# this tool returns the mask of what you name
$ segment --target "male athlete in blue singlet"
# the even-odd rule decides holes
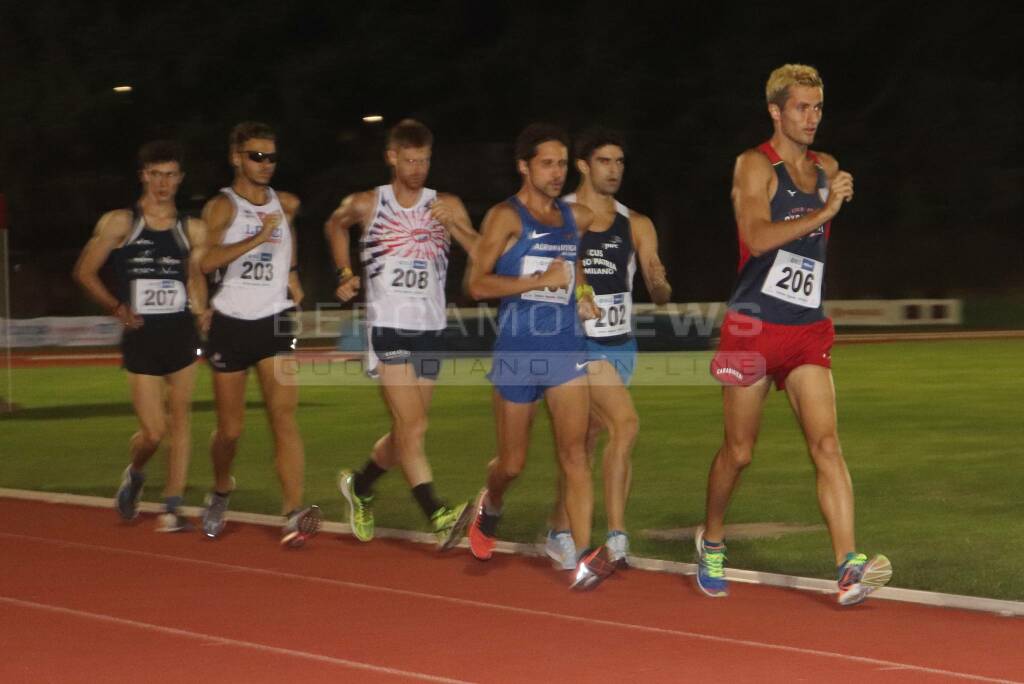
[[[104,307],[123,324],[122,356],[140,429],[130,438],[130,461],[116,496],[116,507],[123,519],[135,519],[145,477],[143,470],[167,433],[170,444],[165,491],[165,513],[160,516],[157,531],[181,532],[192,526],[178,511],[186,485],[191,442],[190,415],[199,343],[195,316],[203,329],[208,325],[207,288],[199,264],[204,252],[205,222],[180,215],[174,200],[183,178],[181,148],[171,141],[153,141],[139,150],[139,176],[144,190],[135,208],[110,211],[101,217],[75,268],[74,276],[92,298]],[[114,263],[118,281],[118,293],[110,293],[98,274],[109,256]]]
[[[599,434],[606,429],[609,436],[602,457],[605,508],[608,526],[607,544],[611,559],[619,565],[626,565],[629,545],[625,522],[625,509],[631,478],[631,454],[639,425],[639,419],[628,388],[636,363],[637,345],[632,333],[632,283],[638,265],[652,300],[657,304],[669,302],[671,289],[657,251],[657,236],[653,223],[647,216],[626,207],[615,199],[625,173],[625,142],[618,132],[595,126],[583,132],[575,141],[575,156],[580,182],[576,192],[562,199],[584,205],[595,213],[595,221],[580,240],[580,258],[587,281],[593,288],[600,315],[586,324],[591,413],[586,452],[592,457]],[[544,550],[561,569],[573,569],[576,553],[562,503],[560,488]]]
[[[773,71],[766,86],[767,107],[775,129],[771,140],[738,156],[732,192],[740,244],[740,261],[738,281],[722,324],[720,346],[711,364],[711,372],[723,385],[725,439],[713,462],[708,481],[705,525],[696,534],[699,587],[710,596],[726,596],[724,516],[742,470],[750,463],[758,434],[763,403],[773,383],[785,390],[804,435],[816,472],[818,501],[830,533],[837,566],[838,600],[843,606],[858,603],[891,578],[891,566],[884,556],[867,557],[855,551],[853,491],[838,437],[830,352],[834,336],[833,324],[822,312],[823,281],[830,222],[853,195],[853,179],[831,155],[809,151],[822,117],[823,83],[814,67],[788,64]]]
[[[587,230],[594,219],[591,210],[558,199],[565,182],[568,162],[568,138],[560,128],[546,124],[531,124],[518,136],[514,158],[523,181],[517,194],[492,208],[486,216],[470,268],[469,289],[475,299],[501,298],[491,375],[497,431],[498,455],[489,463],[487,484],[477,500],[476,516],[469,530],[470,550],[480,561],[491,558],[506,489],[524,468],[532,422],[540,398],[546,399],[552,420],[559,463],[566,484],[565,501],[571,531],[577,548],[586,549],[590,541],[593,500],[592,482],[585,449],[589,405],[584,338],[579,318],[596,316],[592,296],[587,290],[577,256],[579,232]],[[605,545],[580,555],[572,587],[579,589],[594,587],[613,570]]]

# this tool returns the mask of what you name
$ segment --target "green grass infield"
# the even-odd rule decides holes
[[[841,441],[855,487],[858,546],[866,553],[884,552],[894,562],[893,586],[1015,600],[1024,599],[1024,478],[1020,454],[1024,438],[1024,339],[839,345],[833,351]],[[0,487],[112,497],[127,459],[127,439],[136,427],[122,371],[112,366],[15,368],[12,397],[20,409],[0,416]],[[673,560],[692,561],[691,539],[660,539],[644,534],[697,525],[702,518],[706,472],[722,436],[720,390],[707,377],[708,352],[642,355],[633,395],[641,420],[627,520],[634,554]],[[753,464],[745,473],[730,510],[728,523],[780,523],[815,527],[809,531],[730,541],[728,558],[732,567],[825,578],[834,574],[830,545],[818,511],[813,470],[786,398],[773,391],[767,405]],[[362,466],[375,440],[387,430],[387,414],[377,388],[349,362],[323,360],[300,364],[292,376],[302,385],[298,416],[307,454],[307,501],[320,504],[329,519],[343,520],[342,500],[334,486],[338,468]],[[494,454],[495,436],[485,359],[459,359],[447,370],[435,392],[426,446],[439,495],[449,501],[471,498],[483,484],[486,464]],[[555,477],[552,436],[546,415],[539,411],[526,470],[508,495],[499,537],[518,542],[538,541],[544,533]],[[231,509],[265,513],[279,513],[279,491],[273,471],[271,442],[255,377],[250,377],[246,425],[235,467],[238,486]],[[215,421],[209,371],[202,366],[194,399],[192,464],[186,503],[199,505],[210,483],[208,440]],[[378,485],[375,507],[378,526],[428,529],[400,474],[391,472]],[[162,455],[150,466],[145,499],[158,500],[164,476]],[[604,538],[599,467],[595,469],[596,504],[595,539]]]

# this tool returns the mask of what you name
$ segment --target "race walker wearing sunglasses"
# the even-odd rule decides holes
[[[247,151],[243,151],[250,161],[257,163],[267,162],[273,164],[278,161],[278,154],[275,152],[269,153],[260,151],[248,150]]]

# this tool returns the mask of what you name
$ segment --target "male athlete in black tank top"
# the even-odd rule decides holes
[[[636,437],[639,421],[628,387],[636,361],[637,347],[632,335],[632,283],[638,261],[648,290],[655,303],[664,305],[672,295],[657,250],[657,234],[649,218],[622,205],[614,197],[621,184],[625,169],[625,145],[621,135],[607,129],[593,128],[584,132],[576,141],[575,160],[581,179],[576,193],[565,198],[589,208],[596,214],[595,223],[581,238],[579,253],[588,284],[592,286],[601,317],[586,322],[588,373],[592,409],[589,421],[587,449],[592,458],[598,435],[607,429],[608,437],[602,460],[608,533],[605,544],[613,561],[619,565],[627,564],[628,538],[624,515],[630,480],[632,447]],[[558,566],[569,569],[568,559],[573,555],[572,539],[565,531],[567,520],[559,489],[544,550]]]
[[[167,432],[170,443],[164,514],[159,518],[158,531],[172,532],[190,529],[190,523],[178,514],[187,478],[190,444],[189,416],[199,343],[194,315],[204,328],[208,323],[206,282],[198,265],[205,239],[204,222],[179,215],[173,200],[182,179],[180,148],[170,141],[156,141],[143,146],[139,153],[142,196],[135,208],[109,212],[100,219],[75,268],[75,277],[89,295],[124,325],[122,345],[123,364],[127,372],[140,429],[130,439],[130,465],[125,469],[116,498],[116,507],[123,519],[134,519],[142,491],[145,465],[155,452]],[[99,270],[108,257],[113,258],[118,278],[117,293],[109,292],[99,277]],[[169,412],[164,408],[165,387]]]

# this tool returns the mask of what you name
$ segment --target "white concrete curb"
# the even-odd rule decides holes
[[[1007,617],[1024,616],[1024,602],[931,592],[893,587],[886,587],[873,592],[872,598],[905,602],[933,606],[995,613]],[[835,582],[828,580],[730,568],[725,572],[731,581],[827,593],[835,592]],[[45,492],[0,488],[0,497],[49,503],[113,509],[114,499],[55,492]],[[630,560],[631,567],[651,571],[682,575],[695,575],[696,564],[632,556]],[[395,539],[417,543],[436,544],[433,534],[398,529],[376,528],[374,537]],[[282,524],[282,516],[233,511],[229,511],[226,517],[231,521],[276,527]],[[537,545],[498,541],[495,550],[499,552],[539,557],[543,552]],[[321,530],[338,534],[351,534],[351,527],[345,523],[325,521]],[[162,505],[154,502],[142,502],[139,507],[143,513],[160,513],[163,509]],[[181,510],[186,516],[197,517],[203,512],[199,507],[185,506]],[[467,547],[468,543],[464,538],[458,546]]]

